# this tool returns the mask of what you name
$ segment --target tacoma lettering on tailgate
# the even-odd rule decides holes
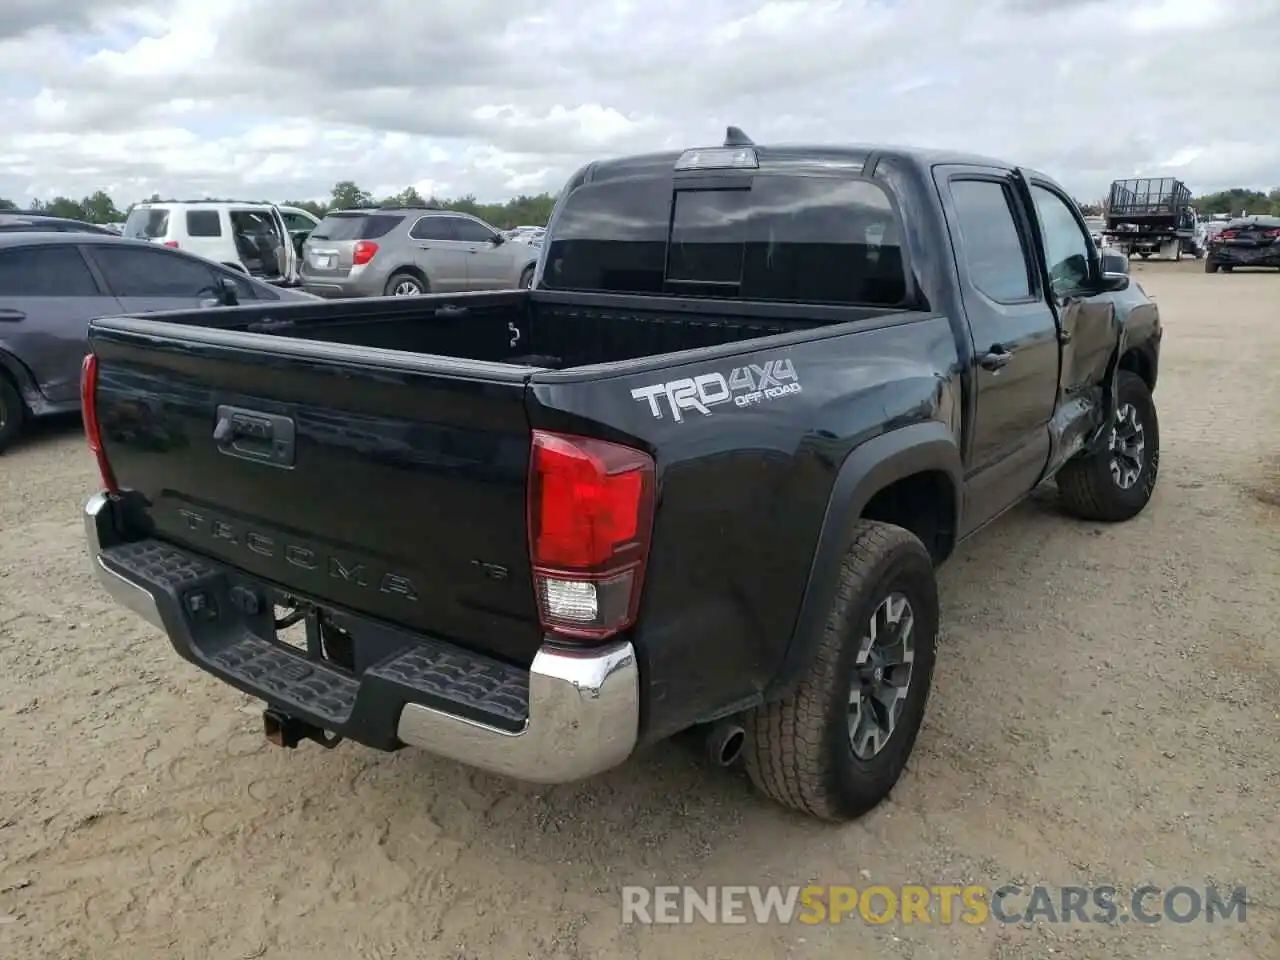
[[[326,578],[416,602],[419,594],[407,576],[376,567],[364,560],[331,552],[319,547],[291,541],[282,537],[255,530],[244,524],[211,517],[186,509],[179,509],[178,513],[189,532],[224,546],[238,547],[266,558],[281,559],[294,568]]]

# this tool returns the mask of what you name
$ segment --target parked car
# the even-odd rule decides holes
[[[887,797],[911,754],[929,694],[940,614],[934,569],[966,539],[1052,477],[1067,508],[1093,521],[1126,521],[1145,509],[1157,481],[1161,437],[1154,399],[1162,331],[1157,307],[1130,278],[1125,257],[1096,250],[1072,196],[1046,175],[967,155],[873,147],[757,147],[732,128],[724,146],[592,163],[568,181],[555,209],[534,290],[214,310],[93,321],[82,389],[103,488],[86,506],[86,532],[98,579],[111,595],[166,633],[180,657],[267,704],[264,731],[279,746],[347,738],[383,750],[415,745],[500,774],[541,782],[572,781],[620,764],[639,746],[698,728],[717,763],[745,756],[748,774],[767,796],[822,819],[861,815]],[[119,423],[145,398],[162,407],[173,442]],[[276,639],[279,626],[306,621],[306,650]]]
[[[1236,267],[1269,267],[1280,268],[1280,217],[1257,215],[1228,221],[1210,238],[1205,259],[1205,273],[1230,272]]]
[[[113,231],[109,228],[78,220],[40,215],[22,212],[0,212],[0,234],[23,232],[68,232],[90,234],[115,235]]]
[[[171,248],[182,249],[258,278],[284,285],[297,282],[298,253],[285,209],[271,203],[203,201],[168,201],[139,203],[131,209],[123,233],[127,238],[151,241]],[[315,217],[297,208],[287,208],[297,229],[309,229]]]
[[[27,421],[40,416],[75,411],[80,405],[78,386],[81,365],[87,349],[88,320],[102,315],[201,307],[225,301],[228,295],[223,285],[229,283],[238,302],[277,303],[316,299],[296,290],[283,290],[186,253],[131,241],[109,234],[62,232],[0,232],[0,453],[18,437]]]
[[[325,297],[414,296],[430,293],[512,289],[530,286],[538,254],[537,247],[505,238],[489,224],[467,214],[418,208],[339,210],[327,215],[304,244],[301,278],[305,290]]]

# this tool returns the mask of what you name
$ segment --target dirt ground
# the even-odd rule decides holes
[[[352,745],[282,751],[264,744],[254,703],[177,659],[161,636],[106,600],[89,578],[78,511],[96,484],[77,424],[46,427],[0,461],[0,956],[19,958],[539,958],[543,960],[889,957],[958,960],[1280,957],[1280,430],[1280,277],[1272,273],[1205,276],[1198,263],[1135,263],[1135,276],[1161,303],[1167,329],[1157,401],[1162,416],[1163,468],[1153,504],[1139,519],[1117,528],[1070,521],[1041,495],[965,546],[941,574],[945,623],[934,697],[914,759],[890,803],[854,825],[827,827],[781,810],[752,793],[742,772],[705,769],[688,751],[663,747],[587,784],[548,789],[513,784],[411,751],[386,756]],[[1011,880],[1052,884],[1248,885],[1246,922],[1137,925],[910,925],[622,927],[622,884],[1003,883]]]

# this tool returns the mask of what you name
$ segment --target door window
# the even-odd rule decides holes
[[[988,180],[953,180],[950,186],[965,264],[971,281],[976,288],[991,299],[1005,303],[1026,299],[1033,295],[1030,265],[1014,214],[1008,189],[1004,183]]]
[[[1063,199],[1055,193],[1040,186],[1032,185],[1031,189],[1040,226],[1046,257],[1046,264],[1054,293],[1060,297],[1080,289],[1088,284],[1091,241],[1078,222],[1074,213]]]
[[[209,295],[214,283],[215,272],[212,267],[195,259],[153,248],[103,244],[96,247],[93,253],[113,293],[118,297],[185,298],[197,299]]]
[[[474,220],[459,217],[453,218],[456,237],[460,242],[481,243],[491,243],[495,235],[493,231],[486,226]]]
[[[191,237],[204,238],[220,237],[222,235],[220,218],[220,214],[216,211],[187,211],[186,216],[187,235]]]
[[[298,213],[288,212],[284,212],[282,215],[288,229],[292,232],[301,232],[310,231],[316,226],[315,222]]]
[[[93,276],[78,249],[72,246],[39,245],[18,249],[12,249],[0,253],[0,297],[97,297],[101,295]]]
[[[458,218],[438,216],[430,216],[419,219],[410,230],[410,237],[415,240],[428,241],[452,241],[457,239],[454,229],[454,224],[458,222]]]

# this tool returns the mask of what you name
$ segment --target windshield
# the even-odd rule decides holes
[[[404,220],[402,215],[353,213],[335,213],[327,216],[311,233],[310,240],[351,241],[366,239],[376,239],[385,235]]]
[[[907,296],[900,223],[887,194],[873,182],[854,178],[757,175],[742,189],[675,189],[667,179],[605,181],[580,187],[569,196],[552,229],[543,282],[547,288],[818,304],[900,306]]]
[[[166,236],[169,220],[168,210],[154,208],[135,208],[128,216],[123,231],[123,236],[131,238],[154,239]]]

